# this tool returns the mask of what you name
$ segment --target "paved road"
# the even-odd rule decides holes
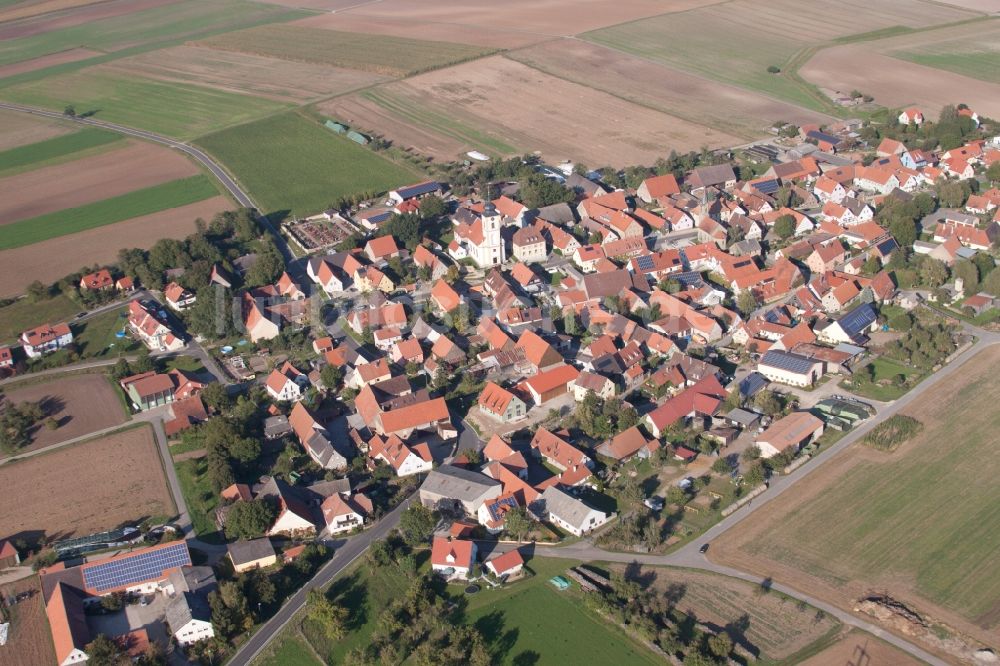
[[[288,599],[279,611],[267,622],[242,646],[234,654],[228,663],[241,666],[249,663],[262,651],[269,641],[289,623],[298,611],[305,607],[309,590],[324,587],[366,551],[374,541],[384,538],[398,525],[401,513],[415,500],[412,495],[368,530],[348,539],[335,542],[340,544],[331,560],[321,568],[314,578]]]

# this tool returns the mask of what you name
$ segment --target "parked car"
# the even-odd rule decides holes
[[[706,542],[699,548],[699,553],[703,554],[707,552],[709,548],[710,544]]]

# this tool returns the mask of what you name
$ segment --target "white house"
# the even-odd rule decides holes
[[[431,562],[433,571],[451,578],[467,578],[472,570],[476,559],[477,547],[473,541],[458,539],[451,539],[444,537],[435,537],[432,545]]]
[[[46,324],[30,330],[23,332],[20,338],[24,351],[29,358],[39,358],[45,354],[57,351],[73,342],[73,335],[68,324],[62,323],[54,326]]]
[[[800,387],[810,387],[823,376],[825,367],[823,361],[780,350],[768,350],[761,359],[757,368],[758,372],[772,381]]]
[[[392,434],[387,437],[376,435],[370,440],[368,454],[371,459],[380,461],[392,467],[398,477],[402,477],[430,471],[433,467],[433,458],[428,445],[424,443],[409,445],[404,442],[396,435]]]
[[[581,536],[606,523],[612,516],[589,506],[555,486],[549,486],[531,506],[531,512],[541,520],[547,520],[552,523],[576,536]]]
[[[274,369],[267,378],[266,389],[269,395],[274,399],[280,401],[295,401],[302,398],[302,388],[308,384],[308,377],[299,371],[287,361],[280,369]]]
[[[345,498],[335,493],[322,502],[321,509],[327,529],[330,534],[336,534],[350,531],[363,526],[366,518],[372,513],[373,507],[371,500],[363,494],[359,493]]]

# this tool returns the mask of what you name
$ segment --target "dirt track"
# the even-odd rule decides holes
[[[122,404],[106,378],[100,374],[83,374],[61,378],[56,381],[28,385],[23,388],[14,388],[5,392],[6,400],[13,403],[29,402],[42,402],[48,416],[55,418],[61,425],[57,430],[50,430],[41,423],[34,431],[32,444],[22,451],[35,450],[125,422],[126,418]]]
[[[195,230],[194,221],[199,217],[209,221],[215,213],[234,207],[233,203],[227,198],[219,196],[189,205],[36,243],[12,250],[0,251],[0,298],[22,294],[30,283],[35,280],[51,283],[82,267],[115,261],[119,249],[135,247],[148,249],[160,238],[183,238]]]
[[[108,151],[89,157],[22,173],[0,180],[0,185],[6,194],[0,201],[0,224],[5,224],[114,197],[136,190],[199,173],[198,168],[183,155],[164,147],[138,142],[117,143]]]

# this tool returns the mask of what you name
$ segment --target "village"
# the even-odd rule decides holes
[[[82,362],[77,338],[82,322],[117,306],[120,345],[133,345],[105,366],[132,418],[152,423],[182,519],[54,543],[1,534],[0,566],[39,570],[46,616],[59,665],[85,662],[97,636],[138,658],[159,640],[173,661],[252,657],[238,646],[247,630],[284,611],[282,603],[344,549],[392,550],[395,527],[414,551],[428,551],[429,572],[460,587],[518,585],[538,551],[586,542],[610,552],[662,555],[688,545],[709,550],[701,535],[883,410],[973,344],[978,328],[993,330],[1000,317],[1000,276],[995,260],[1000,232],[1000,125],[961,105],[942,110],[905,108],[888,125],[846,120],[823,126],[776,126],[774,137],[739,149],[665,158],[653,166],[592,171],[579,164],[543,164],[530,156],[470,165],[466,183],[428,181],[399,187],[376,200],[283,223],[279,233],[297,259],[285,263],[261,226],[245,242],[201,250],[189,239],[186,257],[153,275],[151,255],[81,274],[75,287],[95,304],[91,312],[24,331],[15,346],[0,348],[0,369],[12,379]],[[46,416],[7,400],[3,421],[6,453],[14,454]],[[208,227],[197,242],[233,237],[244,211]],[[612,588],[607,579],[568,574],[586,589]],[[684,649],[659,643],[657,648],[683,658]]]

